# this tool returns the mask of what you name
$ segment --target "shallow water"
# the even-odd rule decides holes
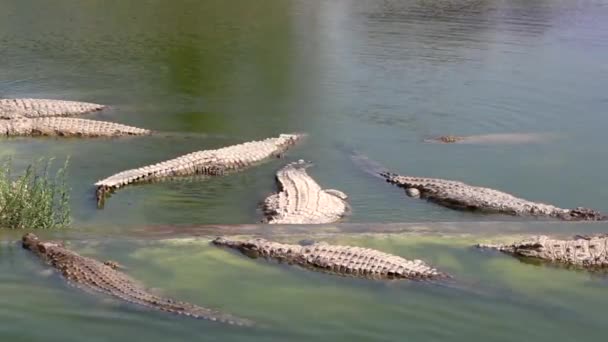
[[[0,341],[96,341],[141,339],[148,341],[236,340],[350,341],[410,339],[424,341],[510,341],[521,338],[538,341],[601,340],[605,326],[606,280],[588,273],[527,264],[505,256],[473,250],[468,247],[481,239],[507,239],[527,232],[559,233],[607,232],[606,224],[578,224],[520,221],[507,217],[458,212],[406,197],[402,191],[366,174],[350,159],[349,152],[355,149],[398,173],[460,180],[564,207],[588,206],[608,213],[608,190],[603,186],[608,164],[605,138],[608,73],[608,2],[604,0],[396,0],[136,1],[56,1],[8,0],[0,1],[0,97],[37,97],[90,101],[109,105],[111,109],[87,117],[135,125],[168,133],[161,136],[118,139],[0,139],[0,158],[10,156],[19,168],[41,157],[71,158],[70,175],[74,228],[48,235],[68,240],[76,251],[102,259],[114,259],[128,267],[128,273],[168,295],[249,318],[261,323],[252,330],[172,317],[127,306],[70,288],[14,243],[23,232],[0,231]],[[208,245],[209,238],[223,233],[268,235],[288,241],[310,238],[368,246],[412,258],[421,258],[455,275],[455,283],[377,282],[342,278],[256,261]],[[280,160],[273,160],[243,172],[213,179],[192,179],[128,187],[113,194],[102,211],[95,207],[93,183],[112,174],[193,151],[224,146],[289,132],[306,132],[310,137]],[[262,218],[257,204],[275,190],[274,174],[287,160],[306,159],[316,163],[308,172],[323,186],[347,192],[352,209],[346,225],[279,227],[256,225]],[[541,133],[548,139],[520,144],[431,144],[423,140],[440,134],[479,135]]]
[[[514,336],[525,336],[536,341],[568,341],[601,339],[606,321],[603,313],[608,302],[605,295],[606,278],[583,272],[530,264],[496,253],[482,252],[469,247],[481,238],[459,234],[378,234],[374,235],[341,235],[325,236],[316,240],[370,247],[412,258],[421,258],[453,276],[451,281],[424,282],[359,280],[312,272],[295,267],[248,258],[235,252],[210,245],[208,237],[152,240],[120,239],[68,240],[70,248],[101,260],[112,259],[122,264],[128,273],[160,293],[256,320],[255,328],[242,328],[172,316],[140,309],[69,287],[55,275],[49,275],[39,261],[15,244],[0,245],[1,336],[11,341],[34,341],[42,339],[54,341],[106,341],[110,339],[125,340],[130,335],[147,341],[236,340],[248,339],[304,341],[312,338],[324,341],[361,341],[372,340],[391,341],[404,336],[423,341],[465,341],[477,338],[492,341],[512,341]],[[516,238],[508,235],[493,236],[483,236],[484,242]],[[303,235],[274,237],[282,241],[297,242]]]

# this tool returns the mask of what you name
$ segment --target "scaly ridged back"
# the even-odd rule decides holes
[[[322,243],[309,246],[304,246],[285,244],[270,241],[263,239],[253,239],[245,241],[232,240],[226,237],[214,239],[213,244],[239,249],[245,254],[264,257],[295,264],[311,269],[329,272],[340,275],[367,278],[393,278],[422,279],[440,277],[446,277],[446,275],[429,266],[420,260],[411,261],[398,256],[371,249],[351,246],[331,245]]]
[[[407,189],[411,188],[418,189],[422,197],[447,207],[459,209],[471,209],[496,212],[514,215],[525,215],[554,217],[565,220],[605,220],[606,216],[595,210],[586,208],[578,207],[574,209],[564,209],[548,204],[529,201],[504,192],[488,188],[469,185],[463,182],[440,179],[403,176],[388,172],[380,173],[388,182]]]
[[[124,185],[178,176],[185,176],[199,174],[218,175],[230,171],[242,169],[284,151],[299,140],[301,136],[292,134],[283,134],[276,138],[250,142],[218,149],[195,152],[177,158],[151,165],[121,172],[95,183],[98,189],[118,189]]]
[[[324,190],[306,173],[306,169],[310,164],[300,161],[285,166],[277,172],[277,179],[281,189],[280,193],[269,196],[264,203],[264,210],[269,224],[314,224],[329,223],[337,221],[344,216],[348,208],[345,194],[336,190]]]
[[[15,99],[0,99],[0,117],[6,113],[10,116],[17,114],[27,117],[33,118],[38,117],[61,116],[67,116],[78,115],[101,110],[105,108],[105,105],[83,102],[58,100],[25,98],[19,98]]]
[[[148,130],[116,123],[92,120],[73,118],[54,117],[32,118],[26,118],[22,117],[9,120],[0,120],[0,133],[10,136],[30,136],[34,135],[53,136],[69,136],[92,137],[114,137],[128,135],[146,135],[152,132]]]

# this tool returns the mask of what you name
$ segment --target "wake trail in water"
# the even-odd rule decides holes
[[[172,138],[195,139],[234,139],[235,137],[222,134],[196,133],[198,132],[181,132],[159,131],[153,131],[151,137]]]
[[[343,145],[338,145],[338,148],[346,153],[350,156],[351,161],[366,173],[375,177],[382,179],[385,179],[380,175],[383,173],[388,172],[388,169],[383,166],[379,163],[371,159],[365,155],[354,149]]]

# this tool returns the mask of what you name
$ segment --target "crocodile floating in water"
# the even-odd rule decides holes
[[[0,134],[10,136],[66,136],[89,137],[113,137],[129,135],[147,135],[152,132],[148,130],[116,123],[76,118],[54,117],[28,118],[22,117],[8,120],[0,120]]]
[[[506,253],[520,257],[534,258],[550,262],[591,269],[604,268],[608,267],[608,236],[604,235],[592,236],[578,236],[572,239],[568,240],[553,239],[544,235],[531,237],[511,244],[481,244],[475,245],[480,248],[494,249]]]
[[[550,217],[570,221],[598,221],[608,219],[605,215],[593,209],[579,207],[572,209],[564,209],[552,205],[525,200],[504,192],[488,188],[469,185],[463,182],[450,180],[404,176],[384,171],[379,174],[389,182],[406,189],[408,194],[413,197],[420,197],[444,206],[455,209],[476,210],[500,213],[518,216],[527,216]]]
[[[264,202],[264,212],[267,218],[267,222],[271,224],[318,224],[335,222],[344,216],[348,209],[348,205],[346,201],[347,196],[342,191],[331,189],[323,189],[307,174],[306,169],[313,164],[301,160],[285,166],[278,171],[276,177],[280,187],[280,192],[269,196]]]
[[[11,136],[34,136],[38,135],[51,136],[107,137],[112,137],[128,135],[145,135],[152,134],[150,130],[109,122],[72,118],[66,118],[66,116],[78,115],[103,110],[105,106],[92,103],[57,100],[23,98],[25,99],[0,99],[0,134]]]
[[[432,142],[449,144],[453,143],[464,144],[514,144],[537,143],[547,141],[554,137],[550,134],[532,133],[498,133],[496,134],[490,134],[466,136],[444,135],[423,140],[426,142]]]
[[[179,176],[188,176],[200,174],[214,176],[246,168],[273,156],[279,156],[304,136],[300,134],[281,134],[280,136],[259,141],[254,141],[212,150],[207,150],[195,152],[173,159],[155,164],[121,172],[99,181],[95,183],[98,203],[102,203],[106,193],[130,184],[152,181]]]
[[[31,118],[65,116],[71,116],[84,114],[103,110],[107,106],[93,103],[71,101],[44,99],[22,98],[15,99],[0,99],[0,117],[9,119],[17,116],[21,116]]]
[[[401,257],[371,249],[350,246],[334,245],[323,243],[317,243],[305,246],[279,243],[257,238],[244,241],[232,239],[227,237],[219,237],[213,240],[213,244],[237,249],[251,257],[262,257],[300,266],[314,270],[327,272],[339,275],[375,279],[424,279],[448,277],[420,260],[407,260]]]
[[[91,290],[119,298],[124,301],[156,310],[202,319],[240,325],[252,325],[249,320],[238,318],[234,316],[188,303],[158,296],[150,293],[140,284],[118,270],[119,266],[113,262],[104,263],[80,255],[67,249],[59,243],[48,241],[41,241],[36,235],[29,233],[22,237],[22,246],[33,252],[38,256],[57,270],[71,283],[85,290]]]
[[[352,152],[351,159],[366,172],[405,189],[408,196],[423,198],[449,208],[460,210],[478,210],[483,212],[498,213],[519,216],[553,217],[561,220],[574,221],[595,221],[608,220],[607,216],[596,210],[582,207],[571,209],[563,209],[552,205],[525,200],[504,192],[489,188],[474,186],[459,181],[431,178],[404,176],[390,172],[376,162],[357,152]]]

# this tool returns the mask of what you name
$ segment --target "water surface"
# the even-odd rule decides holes
[[[173,341],[210,340],[235,341],[244,339],[306,341],[312,338],[324,341],[391,341],[404,336],[423,341],[466,341],[478,338],[491,341],[512,341],[513,336],[527,336],[538,341],[566,341],[599,339],[603,336],[606,278],[585,272],[525,263],[496,253],[482,252],[469,247],[480,238],[464,235],[381,234],[372,236],[340,235],[322,237],[322,241],[372,247],[413,259],[420,258],[453,275],[454,280],[442,282],[377,281],[346,278],[308,271],[292,266],[251,259],[237,253],[212,246],[208,237],[153,240],[116,239],[66,240],[70,248],[101,260],[112,259],[122,264],[128,273],[160,293],[256,320],[258,326],[249,329],[167,315],[136,308],[102,296],[92,295],[67,285],[55,275],[49,275],[37,259],[15,244],[4,243],[0,247],[0,289],[2,293],[0,315],[3,322],[0,333],[10,341],[35,341],[42,338],[52,341],[106,341],[110,338],[120,340],[132,336],[149,341]],[[512,239],[516,236],[490,235],[482,240],[497,241]],[[297,242],[303,235],[274,237],[286,242]]]
[[[590,273],[529,264],[502,255],[481,253],[468,247],[481,239],[503,238],[533,232],[569,234],[607,231],[605,224],[579,225],[521,221],[508,217],[462,213],[405,197],[404,192],[364,173],[351,160],[347,151],[358,150],[394,171],[404,174],[454,179],[511,192],[522,197],[566,207],[585,206],[608,212],[608,191],[604,186],[608,163],[605,137],[608,78],[608,3],[604,0],[398,0],[130,1],[6,0],[0,2],[0,97],[36,97],[89,101],[110,105],[110,110],[89,116],[166,132],[163,136],[119,139],[0,139],[0,157],[10,156],[18,169],[42,157],[71,158],[69,185],[73,190],[74,228],[47,235],[67,240],[76,251],[101,259],[114,259],[127,266],[127,272],[165,294],[259,321],[260,325],[252,330],[172,317],[127,306],[70,288],[14,243],[23,232],[0,232],[0,338],[9,341],[120,341],[138,339],[149,341],[235,340],[278,341],[392,341],[405,338],[422,341],[511,341],[517,337],[537,341],[601,340],[605,334],[606,280]],[[334,277],[250,259],[208,245],[209,238],[222,233],[261,234],[288,241],[310,238],[373,247],[408,257],[423,259],[456,276],[454,284],[375,282]],[[128,187],[111,196],[102,211],[95,208],[93,183],[114,173],[203,149],[209,149],[290,132],[307,132],[310,138],[282,158],[231,176]],[[353,213],[344,220],[348,225],[277,227],[254,225],[262,219],[258,203],[275,190],[274,172],[293,159],[309,159],[316,165],[308,171],[322,186],[347,192]],[[530,144],[448,145],[423,143],[424,138],[442,134],[472,135],[539,132],[555,138]]]
[[[213,148],[294,131],[308,132],[310,140],[287,155],[289,159],[309,159],[317,165],[309,171],[322,185],[349,193],[354,211],[348,222],[476,221],[483,219],[404,198],[402,192],[364,174],[354,166],[344,150],[358,149],[395,171],[406,174],[456,179],[509,191],[523,197],[569,207],[582,205],[608,211],[608,192],[602,187],[608,160],[604,142],[608,78],[608,25],[605,19],[608,9],[605,1],[502,1],[498,0],[324,1],[199,1],[130,1],[108,6],[102,1],[54,1],[50,3],[8,0],[0,4],[0,95],[6,97],[42,97],[90,101],[108,104],[113,108],[94,117],[188,136],[104,140],[50,139],[3,139],[1,153],[24,163],[42,156],[72,157],[71,182],[74,192],[73,205],[78,225],[98,226],[110,223],[157,224],[255,223],[261,219],[256,205],[274,189],[273,173],[286,161],[275,161],[245,173],[206,182],[171,183],[125,189],[112,198],[103,211],[94,210],[92,183],[116,172],[201,149]],[[485,146],[424,144],[422,139],[439,134],[537,133],[554,133],[558,138],[543,144]]]

